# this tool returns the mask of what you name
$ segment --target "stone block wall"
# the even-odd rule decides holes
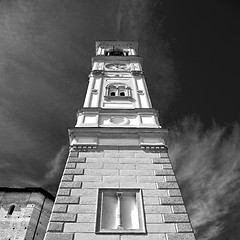
[[[59,188],[53,209],[45,238],[45,240],[109,240],[136,240],[178,240],[182,239],[191,240],[195,239],[193,232],[175,176],[168,155],[166,148],[155,151],[146,150],[138,148],[114,147],[108,149],[99,147],[97,150],[91,150],[71,149],[69,155]],[[143,234],[95,234],[98,188],[138,188],[142,189],[147,233]]]
[[[53,196],[47,196],[43,193],[46,191],[40,192],[42,191],[27,188],[23,189],[11,188],[0,188],[0,206],[1,204],[0,213],[0,240],[42,240],[44,237],[51,212],[53,204]],[[8,213],[9,209],[13,204],[15,207],[11,215]]]

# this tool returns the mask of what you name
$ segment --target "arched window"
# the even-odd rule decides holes
[[[113,83],[106,86],[106,96],[109,96],[114,97],[112,96],[119,97],[130,97],[132,96],[131,89],[130,87],[125,84],[121,83]]]
[[[123,51],[119,50],[111,50],[113,51],[109,51],[109,56],[124,56],[124,55]]]
[[[11,205],[8,210],[8,214],[7,212],[8,215],[12,215],[14,211],[15,207],[15,205]]]
[[[123,49],[116,48],[114,47],[111,49],[109,49],[105,51],[104,55],[107,56],[127,56],[129,55],[128,51],[124,51]]]

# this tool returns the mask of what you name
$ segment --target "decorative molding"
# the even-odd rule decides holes
[[[105,63],[105,70],[112,71],[129,71],[130,69],[130,65],[125,63],[118,62],[112,63],[113,62],[109,63]]]
[[[120,125],[128,125],[130,122],[128,118],[119,116],[115,116],[117,117],[112,117],[108,120],[109,124]]]
[[[94,94],[98,94],[98,89],[93,89],[90,91]]]
[[[72,148],[75,149],[86,150],[87,151],[89,149],[96,149],[97,147],[97,145],[73,145]]]
[[[144,95],[144,91],[142,90],[137,90],[137,93],[140,95]]]
[[[160,146],[150,146],[144,145],[140,145],[140,148],[146,150],[160,150]]]
[[[94,76],[97,75],[104,75],[104,71],[102,70],[94,70],[90,73]]]
[[[88,127],[84,128],[78,127],[73,129],[69,129],[69,133],[70,143],[71,146],[81,146],[81,148],[86,149],[99,145],[100,146],[113,146],[117,145],[126,146],[132,146],[139,147],[143,149],[157,150],[161,152],[166,149],[165,142],[164,140],[168,131],[163,129],[155,128],[148,129],[144,128],[128,128],[114,127],[108,126],[110,127],[96,128]]]
[[[131,71],[131,74],[134,76],[140,76],[144,74],[143,71],[139,71],[133,70],[135,71]]]

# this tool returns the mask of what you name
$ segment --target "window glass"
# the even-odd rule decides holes
[[[117,198],[112,195],[114,194],[107,192],[105,193],[101,193],[103,194],[102,199],[103,206],[102,207],[102,217],[101,228],[106,229],[117,229],[116,215],[117,205]]]
[[[124,229],[139,229],[139,219],[137,206],[136,199],[136,193],[127,193],[123,195],[121,201],[121,211],[122,221],[122,225]]]

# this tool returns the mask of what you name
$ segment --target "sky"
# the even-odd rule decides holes
[[[67,129],[75,125],[77,109],[81,109],[85,97],[91,65],[91,58],[95,53],[95,40],[133,40],[139,42],[139,53],[143,58],[143,67],[153,107],[159,110],[159,119],[162,126],[170,129],[168,144],[171,158],[197,239],[198,240],[217,240],[237,239],[240,234],[238,223],[240,222],[240,187],[240,119],[238,93],[240,43],[239,16],[240,6],[237,1],[230,1],[142,0],[74,0],[70,1],[58,0],[1,0],[0,5],[0,173],[1,186],[18,187],[34,186],[44,188],[55,195],[68,153],[68,140]]]

